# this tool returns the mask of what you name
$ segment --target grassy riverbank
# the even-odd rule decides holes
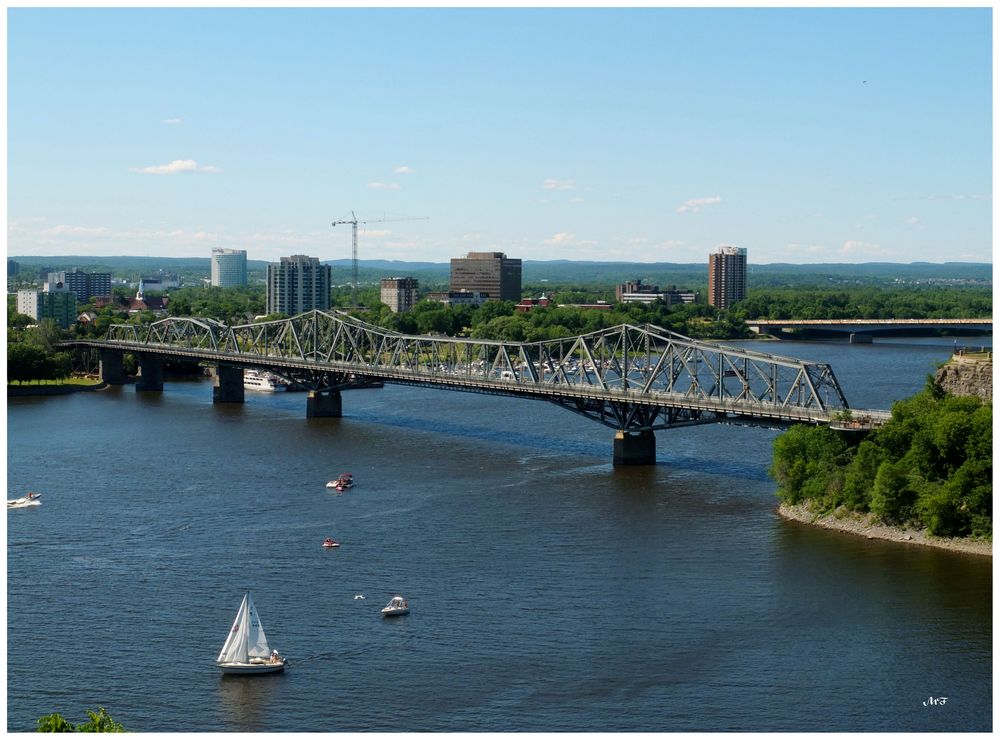
[[[58,395],[86,391],[93,391],[103,389],[107,385],[98,379],[87,377],[72,377],[59,380],[46,380],[32,381],[25,383],[7,383],[7,397],[47,395]]]
[[[926,529],[917,529],[905,526],[891,526],[880,522],[870,513],[852,512],[842,507],[831,513],[824,513],[817,511],[807,503],[794,505],[783,503],[778,506],[778,512],[783,518],[872,539],[882,539],[922,546],[932,547],[981,556],[992,557],[992,544],[991,540],[957,537],[936,537],[927,533]]]

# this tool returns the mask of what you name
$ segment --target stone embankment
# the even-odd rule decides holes
[[[948,363],[939,368],[935,376],[935,383],[945,391],[957,396],[975,396],[986,401],[992,402],[992,351],[973,353],[959,350]]]
[[[988,541],[938,537],[930,535],[924,530],[890,526],[877,522],[871,514],[862,514],[839,509],[832,514],[821,515],[811,509],[807,504],[791,505],[781,503],[778,508],[778,513],[784,518],[830,529],[866,537],[868,539],[883,539],[915,545],[932,547],[988,557],[992,557],[992,543]]]

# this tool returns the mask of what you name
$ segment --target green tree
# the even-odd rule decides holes
[[[36,722],[36,732],[128,732],[123,725],[108,715],[104,707],[100,707],[97,712],[87,710],[88,721],[74,725],[65,719],[60,714],[55,713],[41,717]]]
[[[873,513],[887,523],[899,523],[909,520],[913,515],[912,507],[916,497],[907,475],[907,466],[904,462],[893,463],[885,460],[879,467],[874,483],[871,499],[870,508]]]

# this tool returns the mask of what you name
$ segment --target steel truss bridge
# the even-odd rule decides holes
[[[774,425],[798,423],[825,424],[847,429],[871,429],[888,419],[888,411],[852,411],[829,365],[694,340],[653,325],[622,325],[574,337],[531,343],[436,336],[410,336],[370,325],[343,312],[314,310],[291,318],[232,326],[206,318],[169,318],[147,325],[113,324],[103,340],[76,340],[67,344],[98,349],[104,361],[113,353],[133,353],[139,358],[142,376],[148,372],[143,362],[177,359],[218,366],[221,380],[224,372],[239,369],[239,389],[230,399],[220,395],[217,381],[216,400],[243,401],[242,369],[266,370],[310,391],[310,398],[337,394],[335,412],[314,414],[340,416],[339,391],[387,383],[399,383],[549,401],[616,430],[616,459],[619,463],[618,446],[642,435],[655,458],[654,430],[716,422]],[[637,456],[649,463],[649,449]]]

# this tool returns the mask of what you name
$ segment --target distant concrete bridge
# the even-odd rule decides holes
[[[849,334],[852,343],[871,343],[873,335],[880,333],[889,333],[900,330],[977,330],[991,333],[993,326],[992,319],[981,319],[823,319],[801,320],[765,319],[750,320],[746,322],[751,331],[779,336],[797,330],[806,330],[844,334]]]
[[[701,342],[652,325],[623,325],[575,337],[530,343],[401,334],[364,323],[337,311],[312,311],[291,318],[232,326],[204,318],[168,318],[149,325],[114,324],[102,340],[73,340],[63,344],[98,351],[103,381],[116,385],[128,382],[123,369],[123,353],[134,353],[139,363],[136,391],[163,391],[163,361],[173,358],[217,367],[213,399],[217,403],[244,403],[243,369],[268,370],[308,390],[307,416],[341,416],[343,390],[397,383],[549,401],[615,429],[614,464],[647,464],[655,462],[655,430],[715,422],[773,425],[826,424],[843,429],[871,429],[884,423],[890,412],[851,410],[830,366],[771,354]]]

